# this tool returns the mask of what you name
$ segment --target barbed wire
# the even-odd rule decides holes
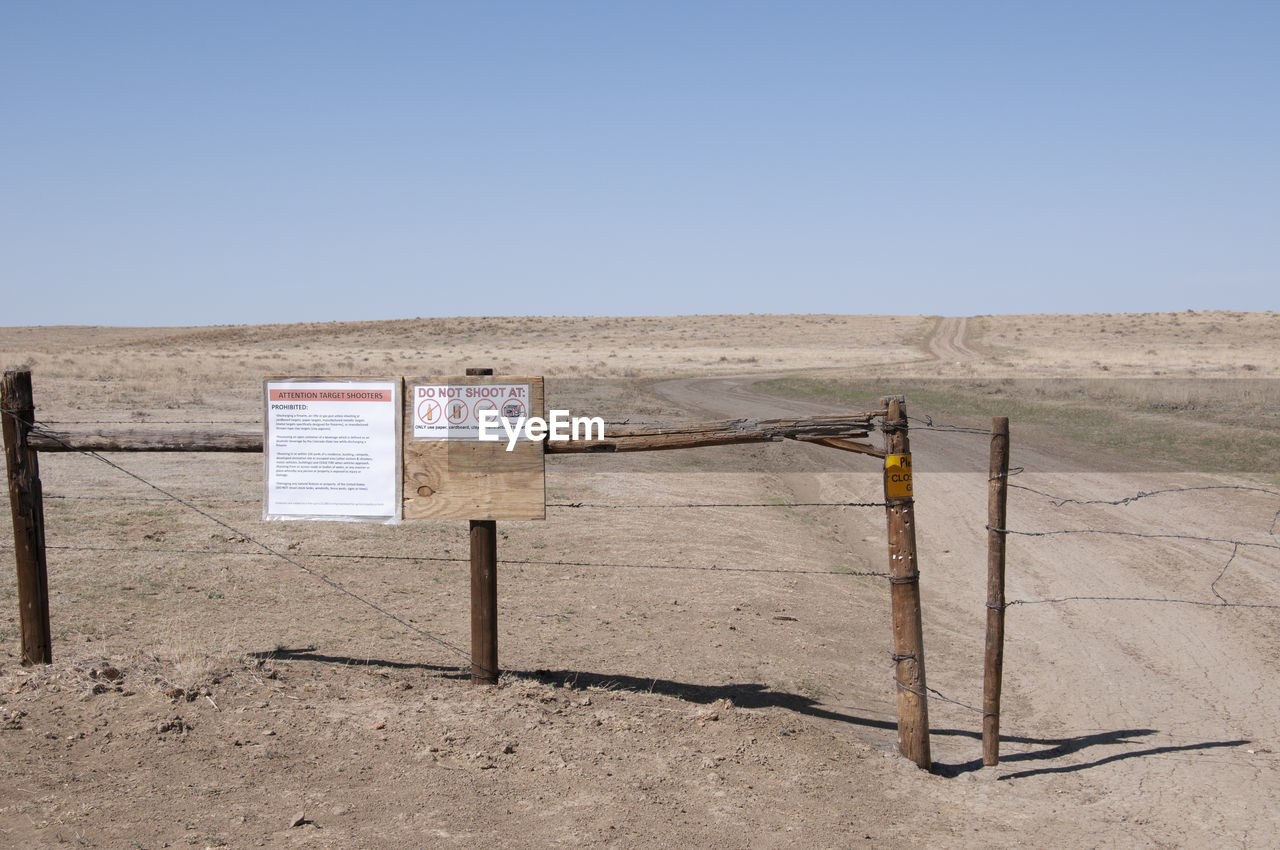
[[[200,548],[106,546],[68,545],[50,545],[44,547],[49,550],[95,552],[125,552],[133,554],[192,554],[216,556],[255,557],[282,557],[275,551],[246,551]],[[328,553],[306,553],[301,556],[309,558],[341,559],[346,560],[380,560],[418,562],[427,561],[450,562],[466,562],[469,557],[376,555]],[[244,542],[257,542],[246,538]],[[7,551],[13,547],[1,547]]]
[[[1233,544],[1232,551],[1230,556],[1214,580],[1210,585],[1211,592],[1223,603],[1229,603],[1217,590],[1216,586],[1226,573],[1239,551],[1239,543]]]
[[[256,504],[261,500],[239,499],[184,499],[93,451],[78,450],[64,443],[65,448],[100,462],[148,486],[165,497],[46,495],[50,499],[140,502],[174,502],[202,516],[262,551],[245,552],[211,549],[84,546],[55,545],[46,548],[60,550],[276,557],[290,564],[410,630],[469,660],[470,653],[421,629],[370,600],[195,505],[195,500],[210,504]],[[1019,605],[1060,604],[1081,601],[1173,604],[1212,608],[1280,610],[1280,604],[1230,602],[1216,590],[1243,546],[1280,550],[1280,544],[1187,534],[1142,532],[1093,528],[1033,530],[987,527],[1002,534],[1035,537],[1066,535],[1112,535],[1143,539],[1187,541],[1231,545],[1231,554],[1209,586],[1217,602],[1173,597],[1080,595],[1012,600],[988,608],[1003,609]],[[694,566],[686,564],[640,564],[538,559],[499,559],[505,565],[664,570],[692,570],[710,572],[840,575],[858,577],[890,578],[889,573],[877,571],[788,569],[762,567]],[[650,510],[703,508],[884,507],[886,502],[808,502],[613,504],[581,502],[548,503],[548,509],[627,509]],[[1207,485],[1142,491],[1116,499],[1082,499],[1066,497],[1016,483],[1009,487],[1047,498],[1056,508],[1072,505],[1123,506],[1147,498],[1176,493],[1221,490],[1244,491],[1280,496],[1280,490],[1244,485]],[[420,562],[465,563],[469,557],[306,553],[307,558]],[[38,424],[199,425],[210,424],[252,426],[261,424],[237,421],[143,420],[120,421],[52,420]],[[988,429],[935,423],[928,415],[908,418],[920,430],[990,436]],[[925,691],[938,699],[978,713],[983,711],[926,686]],[[1267,532],[1274,539],[1280,513],[1278,509]],[[1012,477],[1025,471],[1021,466],[1010,469],[1003,477]],[[921,697],[926,695],[898,681],[898,686]],[[17,411],[3,409],[4,414],[20,418]],[[889,422],[885,429],[896,428]]]
[[[1231,602],[1218,591],[1217,586],[1235,561],[1242,547],[1251,547],[1280,550],[1280,540],[1276,540],[1275,529],[1280,513],[1278,508],[1267,531],[1268,535],[1277,542],[1254,541],[1180,533],[1143,532],[1109,529],[1054,529],[1034,531],[986,527],[999,533],[1031,537],[1086,534],[1131,537],[1141,539],[1170,540],[1230,545],[1231,553],[1208,587],[1217,601],[1211,601],[1169,597],[1076,595],[1039,599],[1020,599],[986,607],[1001,610],[1014,605],[1055,604],[1078,601],[1109,601],[1172,604],[1217,608],[1246,608],[1280,610],[1279,604]],[[1009,487],[1046,498],[1057,509],[1070,504],[1082,506],[1125,506],[1144,499],[1178,493],[1214,491],[1255,492],[1280,497],[1280,491],[1269,488],[1249,485],[1203,485],[1143,490],[1115,499],[1083,499],[1067,497],[1019,484],[1010,484]]]
[[[1157,533],[1099,529],[1057,529],[1037,531],[1019,530],[995,527],[988,524],[984,528],[998,533],[1032,537],[1042,537],[1062,535],[1084,535],[1089,534],[1133,537],[1147,539],[1165,539],[1226,544],[1280,550],[1280,543],[1273,543],[1173,533]]]
[[[1232,546],[1231,554],[1208,587],[1218,602],[1170,597],[1075,595],[1038,599],[1015,599],[1000,605],[986,605],[993,610],[1002,610],[1015,605],[1057,604],[1079,601],[1135,602],[1184,605],[1215,608],[1251,608],[1275,610],[1280,609],[1280,605],[1257,603],[1241,603],[1229,601],[1218,592],[1217,586],[1235,560],[1242,546],[1255,546],[1272,549],[1280,549],[1280,545],[1205,536],[1096,529],[1065,529],[1038,531],[1023,531],[1008,529],[996,529],[988,524],[987,529],[1002,533],[1036,537],[1073,534],[1092,534],[1115,535],[1151,539],[1168,539],[1227,544]],[[1057,509],[1069,504],[1084,505],[1123,506],[1142,499],[1174,493],[1219,490],[1251,491],[1280,496],[1280,492],[1266,488],[1242,485],[1208,485],[1189,487],[1163,488],[1158,490],[1144,491],[1116,499],[1080,499],[1065,497],[1022,485],[1010,484],[1010,488],[1028,492],[1047,498]],[[1268,533],[1274,536],[1275,521],[1274,517]],[[1275,516],[1280,518],[1280,509]]]
[[[1184,605],[1213,608],[1232,608],[1280,610],[1280,604],[1230,602],[1225,600],[1216,602],[1189,599],[1164,597],[1083,595],[1068,596],[1034,599],[1016,599],[1007,601],[1002,605],[988,605],[987,607],[998,610],[1019,605],[1055,604],[1078,601],[1109,601],[1159,603]]]
[[[169,502],[173,500],[161,497],[70,495],[44,493],[43,498],[47,500],[74,501],[101,501],[142,503]],[[193,497],[188,500],[194,503],[213,504],[261,504],[261,499],[237,499],[229,498]]]
[[[1080,499],[1061,496],[1019,484],[1008,484],[1009,489],[1017,489],[1045,497],[1057,507],[1073,504],[1084,506],[1089,505],[1122,506],[1147,498],[1174,493],[1219,490],[1252,491],[1280,497],[1280,491],[1262,487],[1243,485],[1209,485],[1165,488],[1148,491],[1138,491],[1132,495],[1113,500],[1099,499]],[[1270,530],[1274,530],[1275,523],[1274,519]],[[1280,511],[1276,514],[1280,518]],[[1011,469],[1010,476],[1014,474]]]
[[[998,610],[1013,604],[1045,604],[1051,602],[1084,601],[1133,601],[1196,605],[1218,607],[1280,609],[1280,605],[1272,605],[1257,603],[1237,603],[1228,601],[1218,592],[1216,587],[1234,561],[1241,547],[1255,547],[1280,551],[1280,543],[1272,543],[1182,534],[1140,532],[1098,529],[1065,529],[1038,531],[1025,531],[996,528],[987,524],[986,529],[1000,533],[1032,537],[1043,537],[1059,535],[1088,534],[1123,536],[1144,539],[1162,539],[1232,545],[1231,554],[1208,588],[1220,602],[1150,597],[1100,597],[1072,596],[1041,600],[1025,600],[998,606],[987,606]]]
[[[94,459],[152,489],[176,503],[185,507],[261,549],[265,553],[279,558],[336,590],[346,595],[419,635],[471,661],[471,653],[418,627],[383,607],[291,557],[264,543],[199,507],[96,452],[73,448],[55,435],[48,435],[69,450]],[[2,409],[3,414],[11,416],[22,421],[16,411]],[[33,419],[32,425],[43,427],[43,423],[36,423]]]
[[[713,572],[761,573],[808,575],[828,575],[858,577],[872,577],[891,578],[888,572],[873,571],[793,569],[760,567],[732,567],[716,565],[704,566],[665,564],[637,564],[605,563],[578,561],[557,561],[522,559],[500,559],[500,563],[520,565],[538,565],[625,568],[665,570],[687,570]]]
[[[96,460],[154,490],[164,498],[145,501],[171,501],[207,519],[261,550],[254,553],[239,553],[279,558],[419,635],[469,660],[470,653],[412,624],[381,606],[247,533],[205,510],[96,452],[74,448],[59,437],[46,431],[47,435],[75,453]],[[648,569],[696,569],[739,573],[756,572],[888,577],[887,573],[868,571],[794,570],[767,568],[722,567],[714,564],[708,567],[650,564],[603,564],[567,561],[545,561],[533,559],[504,559],[499,563],[525,565],[546,565]],[[634,508],[709,507],[790,507],[803,505],[783,503],[705,503],[680,505],[635,505]],[[171,554],[231,555],[220,550],[172,549],[143,549],[144,552],[165,552]],[[431,556],[374,556],[383,559],[461,562],[468,559]],[[159,421],[132,421],[113,424],[246,424],[238,422],[221,422]],[[124,551],[127,547],[86,547],[52,546],[56,550],[76,549],[86,551]],[[802,503],[814,506],[872,506],[855,503]],[[111,497],[75,496],[63,495],[64,499],[107,500]],[[31,418],[30,427],[45,429],[51,424]],[[209,500],[205,503],[249,503],[250,500]],[[16,411],[4,409],[5,414],[23,422],[22,416]],[[354,557],[319,552],[308,557]],[[569,508],[587,507],[586,502],[553,506]],[[145,497],[120,497],[126,501],[143,501]],[[72,424],[64,420],[55,424]],[[100,421],[91,424],[108,424]]]
[[[947,696],[935,688],[926,685],[923,690],[932,694],[939,699],[943,701],[966,709],[979,714],[984,714],[983,709],[971,705]],[[903,690],[921,697],[927,699],[926,693],[911,687],[895,677],[894,680],[897,686]]]
[[[923,417],[907,416],[909,422],[921,423],[919,427],[912,430],[922,430],[990,436],[991,430],[977,427],[948,424],[935,424],[931,416],[927,415]],[[881,427],[888,429],[893,428],[890,422]]]
[[[890,578],[890,573],[880,571],[797,569],[762,567],[736,567],[713,564],[706,566],[667,564],[654,564],[507,558],[500,558],[498,562],[507,565],[558,566],[714,572],[791,574],[800,575],[823,575]],[[46,545],[47,550],[97,552],[125,552],[133,554],[192,554],[213,556],[264,557],[274,556],[275,552],[261,551],[244,551],[201,548],[64,545]],[[322,553],[305,553],[304,557],[346,560],[464,563],[470,560],[469,556],[434,556]],[[12,551],[12,546],[0,546],[0,551]]]
[[[562,503],[546,503],[548,508],[574,509],[579,508],[610,509],[664,509],[687,508],[783,508],[806,507],[885,507],[885,502],[777,502],[755,503],[679,503],[657,504],[614,504],[575,502]],[[54,494],[44,493],[44,499],[71,501],[102,501],[148,503],[172,501],[168,498],[129,496],[99,496],[68,494]],[[262,504],[260,499],[208,498],[189,498],[192,503],[216,504]]]
[[[766,508],[817,507],[886,507],[886,502],[832,502],[766,503],[680,503],[658,504],[608,504],[575,502],[573,503],[548,503],[546,507],[553,508],[647,509],[704,508],[753,508],[762,507]]]

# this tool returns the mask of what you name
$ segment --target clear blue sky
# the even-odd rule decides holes
[[[0,0],[0,325],[244,323],[484,314],[667,314],[720,312],[977,313],[1280,308],[1280,2],[1072,2],[507,2],[96,2]]]

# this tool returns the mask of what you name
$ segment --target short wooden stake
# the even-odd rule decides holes
[[[885,486],[895,670],[894,677],[897,695],[899,747],[903,755],[925,770],[931,767],[928,712],[917,552],[913,500],[910,489],[903,496],[899,482],[891,482],[889,462],[895,462],[892,456],[908,456],[906,469],[910,471],[908,425],[904,402],[901,397],[888,397],[884,423],[886,452],[891,458],[886,461]]]
[[[10,500],[13,518],[21,642],[21,662],[24,666],[52,663],[51,633],[42,491],[38,466],[38,453],[28,445],[28,434],[34,422],[34,404],[30,371],[6,371],[3,377],[0,403]]]
[[[497,543],[496,520],[470,520],[471,612],[471,679],[473,683],[496,684],[499,678],[497,623]],[[489,376],[495,374],[492,368],[467,368],[467,376]]]
[[[999,728],[1003,657],[1005,606],[1005,572],[1007,499],[1010,447],[1008,417],[995,417],[992,422],[990,452],[988,499],[988,557],[987,618],[984,674],[982,742],[984,766],[995,766],[999,760]]]

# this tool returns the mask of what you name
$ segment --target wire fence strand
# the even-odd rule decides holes
[[[1202,542],[1280,550],[1280,543],[1274,543],[1174,533],[1159,533],[1087,528],[1073,529],[1053,529],[1036,531],[1002,528],[986,525],[987,530],[1005,534],[1030,537],[1045,537],[1065,535],[1098,535],[1119,536],[1146,539],[1158,539]]]
[[[50,545],[49,550],[70,551],[278,558],[424,638],[470,660],[470,652],[425,631],[296,558],[409,562],[466,563],[470,557],[447,555],[390,555],[321,552],[291,555],[257,539],[196,504],[260,504],[260,499],[211,498],[189,499],[178,496],[96,452],[66,448],[100,462],[157,492],[159,497],[64,494],[44,494],[44,498],[66,501],[173,502],[199,515],[258,548],[254,551],[190,548]],[[1019,598],[988,607],[1002,610],[1017,606],[1051,605],[1081,602],[1120,602],[1181,605],[1206,608],[1280,610],[1280,605],[1255,602],[1231,602],[1217,589],[1244,547],[1280,551],[1276,530],[1280,515],[1278,507],[1267,531],[1273,542],[1201,535],[1094,528],[1024,529],[985,527],[1002,534],[1033,538],[1078,535],[1116,536],[1155,541],[1181,541],[1231,546],[1231,553],[1208,586],[1215,600],[1147,595],[1116,596],[1077,594],[1038,598]],[[892,579],[888,572],[868,570],[825,570],[766,567],[617,562],[555,559],[505,558],[498,563],[513,566],[555,567],[842,576]],[[773,502],[608,503],[581,501],[547,503],[549,509],[648,510],[788,508],[885,508],[885,501]],[[1207,485],[1144,490],[1114,499],[1069,497],[1021,484],[1009,483],[1009,488],[1047,499],[1056,509],[1068,506],[1123,507],[1142,500],[1175,494],[1220,491],[1252,492],[1280,498],[1280,490],[1248,485]],[[120,421],[96,420],[51,420],[31,425],[232,425],[251,428],[261,423],[229,420],[136,420]],[[989,429],[935,422],[930,415],[907,417],[917,430],[990,437]],[[983,710],[950,697],[930,686],[918,692],[897,679],[897,686],[923,697],[926,692],[939,700],[981,714]],[[1013,467],[1001,476],[1009,478],[1026,472],[1023,467]],[[16,412],[5,408],[4,415],[16,416]]]
[[[1038,605],[1088,601],[1101,602],[1131,602],[1181,605],[1212,608],[1280,610],[1280,604],[1249,602],[1233,602],[1219,593],[1218,586],[1236,560],[1242,548],[1248,547],[1269,550],[1280,550],[1280,539],[1276,539],[1275,528],[1280,518],[1278,507],[1266,532],[1273,542],[1180,533],[1150,532],[1110,529],[1087,528],[1029,530],[985,527],[1002,534],[1036,538],[1070,535],[1103,535],[1155,540],[1196,542],[1231,546],[1230,554],[1208,586],[1216,601],[1172,597],[1140,596],[1068,595],[1035,599],[1016,599],[1000,605],[986,607],[1002,610],[1015,605]],[[1251,492],[1280,497],[1280,491],[1271,488],[1248,485],[1202,485],[1142,490],[1116,499],[1087,499],[1068,497],[1019,484],[1008,484],[1009,488],[1026,492],[1045,498],[1057,509],[1068,505],[1108,507],[1123,507],[1145,499],[1175,494],[1215,491]]]
[[[161,497],[74,495],[44,493],[43,498],[47,500],[70,501],[94,501],[136,503],[172,502],[172,499]],[[191,497],[186,500],[193,503],[208,504],[246,504],[261,505],[261,499],[216,498],[208,497]]]
[[[1055,604],[1082,601],[1111,602],[1135,602],[1173,604],[1212,608],[1267,609],[1280,611],[1280,604],[1245,603],[1222,601],[1216,602],[1180,598],[1133,596],[1108,596],[1072,595],[1059,597],[1032,599],[1021,599],[1009,600],[1002,606],[988,606],[994,608],[1006,608],[1019,605],[1032,605]]]
[[[829,570],[799,568],[737,567],[714,564],[703,566],[684,564],[638,563],[508,558],[501,558],[498,563],[519,566],[557,566],[623,569],[661,570],[739,573],[758,573],[891,578],[889,573],[880,571],[843,569]],[[175,554],[233,557],[280,557],[276,551],[252,551],[200,548],[61,545],[47,545],[46,549],[53,551],[110,552],[150,555]],[[415,563],[422,562],[464,563],[469,561],[469,556],[436,556],[330,553],[306,553],[301,557],[321,559],[387,561]],[[0,551],[12,551],[12,546],[0,546]]]
[[[278,558],[290,564],[332,588],[407,628],[422,637],[469,660],[472,656],[469,652],[449,642],[418,627],[373,601],[349,589],[325,575],[239,529],[222,519],[96,452],[73,448],[54,436],[68,449],[96,460],[152,489],[168,499],[196,513],[259,548],[264,553]],[[15,412],[5,409],[3,413],[17,418]]]
[[[908,416],[908,421],[919,424],[911,430],[922,430],[965,434],[983,436],[990,436],[990,430],[978,427],[947,424],[935,424],[931,416],[926,415],[922,417]],[[881,426],[890,428],[893,426]]]
[[[1112,500],[1100,499],[1080,499],[1056,495],[1045,491],[1019,484],[1009,484],[1009,489],[1017,489],[1045,497],[1058,508],[1069,504],[1084,506],[1092,505],[1111,506],[1124,506],[1147,498],[1176,493],[1224,490],[1257,492],[1280,497],[1280,491],[1262,487],[1239,485],[1208,485],[1188,487],[1175,487],[1146,491],[1139,491],[1131,495]],[[1271,528],[1274,530],[1274,520]]]
[[[880,501],[878,502],[776,502],[754,503],[675,503],[653,504],[611,504],[578,502],[566,503],[548,503],[547,508],[575,509],[580,508],[619,509],[672,509],[695,508],[781,508],[804,507],[885,507],[888,503]]]
[[[652,504],[615,504],[576,502],[561,503],[547,503],[546,508],[569,509],[587,508],[592,509],[649,509],[712,508],[784,508],[807,507],[884,507],[886,502],[773,502],[751,503],[674,503]],[[44,499],[67,501],[100,501],[144,503],[168,502],[172,499],[160,497],[79,495],[75,494],[54,494],[44,493]],[[261,504],[261,499],[238,499],[234,498],[190,497],[187,501],[206,504]]]

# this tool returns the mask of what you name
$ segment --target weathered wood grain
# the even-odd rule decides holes
[[[117,452],[260,452],[264,449],[262,430],[190,429],[123,427],[106,428],[54,429],[39,427],[31,432],[28,442],[31,448],[41,452],[69,452],[92,451]]]
[[[474,385],[499,384],[530,384],[530,415],[545,417],[544,386],[542,377],[514,376],[431,377],[405,378],[404,468],[403,519],[545,520],[545,469],[543,441],[518,441],[512,451],[507,452],[507,442],[435,441],[413,440],[413,386],[425,384]]]
[[[544,448],[546,453],[580,453],[666,450],[793,439],[881,457],[884,452],[851,441],[869,436],[872,425],[867,415],[775,420],[740,419],[648,428],[624,427],[607,429],[604,440],[559,442],[545,441]],[[46,452],[91,451],[122,452],[262,452],[263,438],[261,430],[187,429],[136,427],[107,428],[54,429],[39,428],[31,432],[28,442],[33,449]],[[488,445],[505,452],[505,441]],[[531,379],[503,378],[502,382],[524,382]]]
[[[995,417],[992,424],[989,465],[987,621],[986,628],[983,704],[983,764],[994,767],[999,761],[999,738],[1005,618],[1005,574],[1007,499],[1010,447],[1008,417]]]
[[[23,665],[52,663],[52,647],[42,490],[38,465],[38,454],[29,443],[29,430],[34,419],[34,405],[30,371],[9,371],[4,374],[0,394],[1,415],[9,492],[13,522],[17,588]]]
[[[899,747],[902,754],[925,770],[930,768],[931,760],[921,605],[913,498],[889,498],[889,480],[886,472],[885,481],[887,528],[890,560],[889,565],[898,719]],[[905,406],[899,397],[890,397],[884,424],[887,454],[909,454],[908,423]]]

